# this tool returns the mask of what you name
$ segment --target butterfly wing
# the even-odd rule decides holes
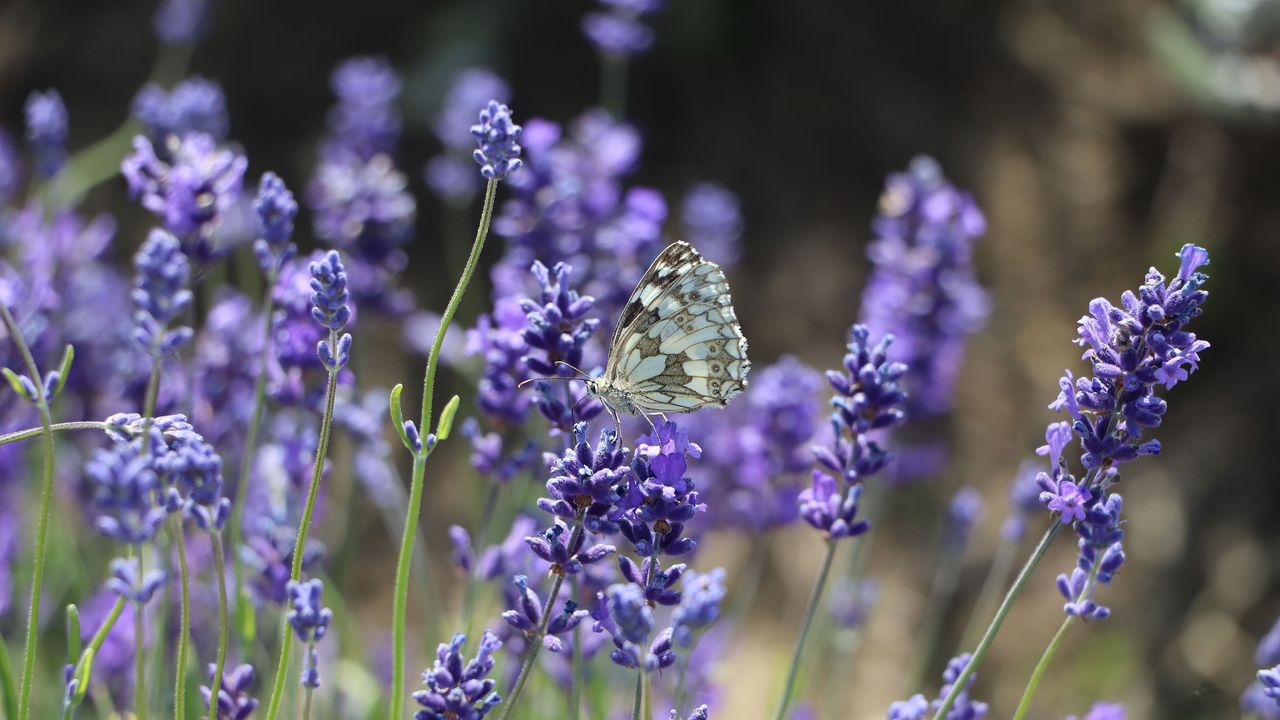
[[[654,412],[687,412],[709,405],[722,406],[746,387],[749,362],[746,356],[747,344],[736,318],[724,273],[718,265],[705,259],[687,243],[677,242],[667,247],[650,266],[631,295],[615,331],[605,375],[606,383],[628,393],[638,409]]]

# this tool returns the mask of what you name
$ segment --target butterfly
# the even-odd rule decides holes
[[[704,259],[689,243],[678,241],[665,248],[647,269],[628,299],[612,335],[606,367],[602,375],[585,381],[588,392],[602,402],[618,424],[619,412],[642,415],[691,412],[707,406],[722,407],[746,388],[750,364],[746,354],[747,343],[734,312],[724,271],[715,263]]]

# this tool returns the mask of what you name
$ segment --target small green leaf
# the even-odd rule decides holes
[[[95,651],[93,647],[89,647],[84,652],[82,656],[76,677],[78,683],[75,695],[72,700],[73,705],[77,706],[82,703],[87,693],[92,672],[92,668],[95,658]]]
[[[75,604],[69,604],[66,609],[67,623],[67,641],[68,645],[67,650],[68,663],[75,663],[81,654],[81,643],[80,620],[78,609]]]
[[[442,411],[437,427],[436,436],[438,441],[443,441],[449,437],[456,413],[460,404],[460,397],[455,394],[446,405]]]
[[[412,452],[416,451],[407,434],[404,428],[404,419],[401,402],[401,396],[403,389],[403,384],[397,384],[390,392],[389,402],[390,414],[395,429],[405,447]]]
[[[251,600],[247,589],[241,588],[237,594],[235,610],[235,623],[242,642],[246,646],[252,646],[256,638],[256,620]]]
[[[72,344],[67,344],[64,349],[64,353],[59,366],[59,376],[58,381],[52,393],[53,397],[57,397],[61,393],[66,382],[74,359],[74,348]]]
[[[27,392],[23,386],[19,375],[7,367],[1,367],[0,372],[8,382],[15,393],[20,397],[24,399],[28,399]]]

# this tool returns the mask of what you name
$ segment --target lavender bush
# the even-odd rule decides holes
[[[1153,434],[1182,411],[1182,387],[1217,356],[1197,334],[1209,299],[1209,250],[1190,241],[1147,272],[1135,290],[1083,303],[1085,280],[1062,284],[1087,311],[1075,326],[1045,320],[1036,332],[1082,360],[1062,374],[1047,408],[966,365],[968,355],[989,358],[996,333],[1016,309],[983,263],[1002,216],[922,154],[887,176],[861,253],[844,246],[835,262],[866,267],[861,283],[840,273],[838,298],[806,320],[799,289],[749,282],[767,260],[791,277],[833,278],[819,254],[790,253],[765,229],[745,244],[754,206],[728,183],[674,180],[641,168],[655,119],[625,102],[675,7],[655,0],[601,0],[582,13],[579,39],[599,57],[599,97],[569,116],[522,70],[505,79],[483,65],[441,64],[420,77],[404,60],[365,54],[307,71],[334,96],[300,165],[236,135],[251,114],[229,79],[186,75],[191,53],[223,20],[206,0],[165,0],[153,19],[159,55],[119,131],[95,140],[76,127],[83,98],[31,87],[16,127],[0,131],[0,366],[7,383],[0,401],[0,718],[117,718],[479,720],[600,717],[657,720],[851,718],[850,686],[873,699],[855,712],[895,720],[1061,717],[1110,720],[1144,716],[1154,701],[1115,683],[1072,694],[1040,692],[1051,672],[1116,625],[1139,625],[1125,587],[1154,571],[1152,482],[1165,447]],[[649,263],[673,240],[685,239],[729,273],[755,365],[745,392],[724,408],[616,419],[587,383],[608,363],[620,315]],[[1249,718],[1280,718],[1280,624],[1236,674],[1217,678]],[[966,426],[965,404],[992,395],[1047,424],[1041,445],[1019,426]],[[989,435],[1009,436],[1031,451],[1023,464],[973,455]],[[794,324],[816,323],[805,343],[758,320],[766,303]],[[893,672],[867,685],[862,652],[882,652]],[[1035,382],[1057,379],[1057,367],[1034,362]],[[898,637],[884,641],[884,613],[898,614]],[[1007,513],[992,511],[991,492],[1007,492]],[[674,307],[698,298],[658,295]]]

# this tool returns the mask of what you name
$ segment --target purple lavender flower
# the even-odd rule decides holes
[[[709,709],[708,705],[704,704],[695,709],[685,720],[708,720],[709,716]],[[675,709],[671,709],[670,720],[681,720],[678,711]]]
[[[1084,716],[1082,720],[1126,720],[1127,715],[1124,707],[1121,703],[1100,702],[1096,702]],[[1078,720],[1076,715],[1070,715],[1063,720]]]
[[[353,258],[353,289],[360,304],[394,315],[406,312],[413,302],[401,292],[388,291],[387,287],[408,262],[403,247],[411,237],[416,214],[416,202],[407,189],[407,177],[395,167],[390,155],[380,154],[365,158],[341,145],[326,149],[307,189],[306,199],[314,214],[314,231],[317,237],[332,246],[346,250]]]
[[[987,715],[988,704],[970,699],[969,691],[976,679],[976,672],[968,678],[964,691],[960,692],[947,716],[947,720],[980,720]],[[943,674],[943,684],[939,692],[939,699],[934,700],[931,704],[931,709],[935,711],[941,707],[942,699],[949,695],[953,685],[970,661],[972,656],[967,652],[950,660]]]
[[[134,258],[134,264],[137,272],[131,297],[136,308],[134,314],[134,338],[148,353],[157,358],[171,355],[191,340],[193,333],[189,327],[180,326],[170,329],[170,325],[184,315],[192,300],[192,293],[186,288],[190,273],[188,259],[182,254],[178,240],[162,230],[153,230]]]
[[[1191,319],[1199,315],[1209,292],[1200,289],[1208,277],[1197,270],[1209,261],[1207,250],[1187,243],[1179,252],[1180,266],[1177,275],[1169,280],[1152,267],[1137,294],[1126,290],[1118,307],[1099,297],[1090,303],[1090,313],[1080,318],[1078,344],[1086,348],[1083,357],[1091,363],[1094,376],[1075,379],[1069,371],[1059,382],[1061,392],[1049,408],[1067,411],[1084,452],[1080,460],[1086,469],[1109,476],[1119,473],[1116,467],[1139,456],[1159,453],[1161,444],[1155,440],[1143,440],[1144,430],[1159,427],[1166,408],[1165,402],[1155,395],[1155,386],[1162,383],[1167,391],[1198,368],[1199,354],[1210,345],[1184,329]]]
[[[578,422],[573,429],[575,445],[565,450],[563,457],[555,459],[551,467],[552,476],[546,485],[549,497],[538,499],[538,507],[546,513],[566,521],[581,520],[585,529],[594,534],[612,534],[619,531],[618,519],[620,514],[618,507],[630,470],[625,458],[626,450],[618,445],[616,433],[611,430],[601,430],[596,448],[592,448],[587,439],[587,422]]]
[[[606,590],[598,594],[598,605],[591,615],[596,621],[594,628],[597,632],[607,632],[613,640],[616,649],[609,656],[616,664],[630,668],[641,668],[647,673],[670,666],[675,661],[675,654],[671,647],[671,628],[664,629],[646,650],[643,646],[647,643],[655,627],[652,610],[648,604],[643,590],[634,583],[622,583],[609,586]]]
[[[652,47],[654,36],[653,30],[639,21],[642,16],[652,13],[661,7],[661,0],[601,0],[605,12],[589,12],[582,20],[583,33],[596,49],[605,56],[617,58],[626,58],[640,54]]]
[[[957,547],[963,547],[967,544],[973,526],[980,518],[983,512],[984,506],[981,495],[975,488],[965,487],[958,490],[948,508],[947,519],[947,544]]]
[[[527,326],[520,335],[530,352],[521,359],[532,375],[569,378],[578,375],[584,360],[584,347],[599,325],[599,319],[586,317],[594,305],[594,297],[581,295],[569,285],[573,267],[559,262],[550,272],[541,262],[534,262],[530,270],[539,285],[539,293],[536,299],[525,298],[520,301],[520,309],[526,313]],[[578,419],[588,420],[600,413],[603,407],[599,401],[589,397],[581,383],[568,383],[567,398],[561,395],[563,388],[553,387],[548,383],[537,383],[538,398],[536,402],[539,411],[562,431],[568,431]]]
[[[138,545],[149,542],[153,539],[168,513],[178,505],[174,499],[163,497],[161,484],[154,467],[151,453],[143,453],[141,439],[120,438],[114,441],[109,449],[97,449],[84,468],[91,485],[95,508],[99,513],[95,520],[95,527],[104,536],[128,545]]]
[[[193,44],[203,37],[207,28],[207,17],[210,0],[162,0],[153,17],[153,28],[158,38],[167,45],[188,45]]]
[[[1260,667],[1268,667],[1273,665],[1280,664],[1280,620],[1277,620],[1271,629],[1261,640],[1255,654],[1255,663]]]
[[[536,259],[551,265],[565,261],[575,268],[582,283],[582,294],[594,296],[601,316],[611,321],[621,310],[629,292],[663,244],[662,226],[667,210],[661,195],[647,188],[623,188],[622,177],[636,169],[641,147],[640,134],[631,126],[618,122],[602,111],[592,111],[576,119],[565,134],[558,125],[540,119],[529,120],[521,137],[525,169],[508,177],[512,195],[494,221],[494,231],[508,240],[506,254],[491,272],[495,298],[517,298],[525,294],[526,270]]]
[[[697,541],[684,535],[685,524],[698,513],[706,510],[692,479],[686,476],[687,457],[701,457],[701,447],[689,440],[688,434],[670,420],[656,425],[656,434],[640,436],[633,457],[627,491],[621,502],[623,512],[619,520],[620,531],[641,557],[656,559],[658,555],[680,556],[693,552],[697,545]]]
[[[894,337],[886,336],[872,346],[866,326],[854,325],[850,332],[849,352],[844,359],[844,373],[829,370],[826,377],[834,390],[832,421],[835,438],[833,447],[815,446],[814,452],[820,466],[812,475],[812,486],[802,491],[799,498],[801,515],[812,526],[834,539],[862,534],[870,527],[865,521],[855,519],[863,480],[883,468],[892,456],[867,436],[870,431],[888,429],[901,423],[904,418],[902,407],[907,395],[897,385],[908,368],[901,363],[887,361],[887,350]]]
[[[471,127],[471,134],[475,139],[477,147],[472,156],[480,166],[482,176],[490,180],[500,180],[519,169],[522,164],[520,157],[522,151],[519,141],[523,128],[513,122],[509,107],[495,100],[490,100],[488,104],[479,114],[479,123]]]
[[[254,250],[264,273],[270,276],[279,273],[280,269],[296,254],[296,247],[291,241],[294,228],[294,219],[299,209],[293,195],[278,176],[268,171],[262,177],[254,207],[260,221],[261,230],[259,238],[255,241]]]
[[[154,569],[143,574],[139,572],[139,558],[115,558],[110,565],[112,577],[107,581],[107,588],[117,595],[138,605],[145,605],[166,582],[167,574],[162,570]]]
[[[475,657],[463,666],[462,649],[466,643],[466,635],[458,633],[449,644],[439,644],[435,665],[421,674],[429,690],[415,692],[412,697],[425,709],[415,712],[414,720],[445,720],[452,718],[480,720],[501,702],[501,697],[494,690],[496,682],[488,676],[495,664],[493,655],[503,643],[492,633],[485,629]]]
[[[570,530],[567,524],[557,519],[550,528],[538,535],[526,537],[525,541],[534,554],[551,565],[550,572],[565,575],[575,575],[583,571],[584,567],[599,562],[617,550],[614,545],[598,544],[589,547],[585,546],[586,534],[579,529]]]
[[[1086,619],[1104,619],[1110,616],[1110,609],[1097,603],[1091,598],[1097,583],[1109,584],[1125,560],[1122,544],[1124,534],[1120,516],[1124,501],[1119,494],[1110,494],[1105,501],[1090,507],[1077,527],[1079,551],[1078,561],[1070,576],[1058,575],[1057,588],[1067,601],[1064,607],[1065,614]]]
[[[477,403],[489,422],[500,431],[519,426],[527,416],[531,401],[528,393],[520,391],[519,384],[530,377],[524,358],[531,351],[523,336],[526,325],[526,315],[515,300],[502,299],[496,304],[492,315],[482,315],[477,321],[476,327],[466,332],[466,355],[481,356],[484,364],[477,390]],[[495,434],[495,440],[501,442]]]
[[[929,716],[929,701],[921,694],[917,694],[904,701],[894,701],[890,706],[887,716],[887,720],[926,720]]]
[[[532,638],[542,621],[542,604],[538,595],[528,584],[528,579],[523,575],[517,575],[512,580],[516,588],[514,608],[502,613],[503,619],[514,629],[525,634],[526,639]],[[578,626],[590,614],[585,610],[579,610],[576,602],[567,599],[562,605],[561,610],[548,623],[542,642],[548,650],[558,653],[564,651],[564,644],[560,637]]]
[[[303,582],[289,581],[286,588],[289,599],[289,610],[286,617],[298,638],[306,645],[307,658],[300,676],[300,682],[303,687],[314,689],[320,687],[320,679],[316,649],[316,643],[323,638],[332,620],[332,611],[322,605],[323,580],[315,579]]]
[[[1280,665],[1269,669],[1265,669],[1257,671],[1257,678],[1263,688],[1263,692],[1266,697],[1271,699],[1278,708],[1280,708]]]
[[[332,136],[330,142],[338,144],[353,152],[363,160],[369,160],[378,154],[393,154],[401,133],[401,117],[395,105],[402,88],[400,77],[385,57],[366,56],[347,59],[332,72],[331,87],[339,102],[329,111],[328,122]]]
[[[212,663],[206,667],[211,685],[217,685],[216,708],[216,720],[247,720],[259,704],[257,700],[249,696],[249,692],[254,683],[255,677],[254,668],[248,664],[243,664],[223,674],[221,679],[214,678],[218,668]],[[213,697],[211,687],[202,685],[199,689],[207,709]]]
[[[469,130],[478,113],[492,99],[504,104],[509,100],[510,90],[506,82],[486,68],[472,67],[463,69],[456,74],[445,96],[440,113],[435,120],[433,128],[444,147],[445,153],[432,158],[426,166],[424,175],[428,186],[445,201],[458,206],[470,201],[481,186],[469,160],[475,141]]]
[[[872,224],[876,239],[867,248],[873,269],[863,293],[862,321],[875,334],[894,334],[897,354],[908,367],[907,376],[913,389],[907,412],[915,418],[948,412],[952,404],[956,379],[963,357],[965,337],[984,325],[989,303],[975,276],[972,261],[973,244],[986,230],[986,222],[971,196],[949,183],[934,159],[919,156],[912,161],[907,172],[890,174],[880,201],[880,213]]]
[[[131,113],[145,128],[154,145],[164,148],[170,135],[181,137],[191,133],[202,133],[221,143],[228,137],[229,123],[224,94],[219,84],[196,75],[184,80],[168,92],[154,83],[146,84],[133,99]]]
[[[679,606],[673,611],[672,619],[673,640],[676,646],[686,649],[691,648],[700,634],[716,622],[720,615],[720,608],[726,593],[724,582],[726,573],[723,568],[717,568],[708,573],[685,572],[682,595]]]
[[[740,202],[736,195],[726,188],[715,183],[703,182],[693,186],[686,192],[681,205],[681,220],[684,230],[684,239],[699,249],[703,255],[724,267],[730,267],[736,264],[742,254],[741,239],[743,232],[743,222]]]
[[[343,332],[351,315],[349,305],[350,297],[345,269],[337,251],[330,251],[322,260],[312,262],[309,267],[312,276],[311,285],[312,318],[322,327],[329,331],[330,339],[321,340],[317,346],[317,353],[323,365],[331,372],[338,372],[347,364],[352,341],[351,334]],[[332,337],[337,337],[336,347],[330,345]]]
[[[142,206],[162,219],[167,229],[184,241],[184,252],[197,263],[207,263],[220,257],[228,250],[213,241],[222,214],[239,198],[247,160],[229,150],[220,150],[210,135],[193,132],[181,138],[171,136],[166,140],[167,160],[162,160],[157,154],[150,140],[142,136],[134,137],[134,152],[123,160],[122,169],[132,197],[140,199]]]
[[[59,93],[53,89],[43,92],[36,91],[29,95],[25,103],[26,139],[34,155],[36,168],[40,175],[46,178],[52,177],[60,170],[67,158],[66,145],[68,134],[68,115],[66,107]]]

